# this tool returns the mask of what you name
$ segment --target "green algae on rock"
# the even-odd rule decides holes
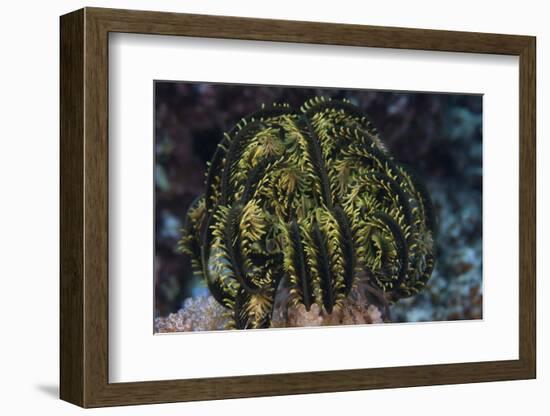
[[[357,108],[347,101],[333,101],[320,97],[307,101],[297,112],[284,103],[266,106],[239,122],[221,141],[208,166],[205,194],[198,198],[188,210],[180,246],[181,250],[191,255],[194,272],[203,276],[213,298],[229,312],[228,328],[248,329],[270,327],[276,294],[287,287],[290,306],[302,306],[308,311],[314,306],[328,315],[341,309],[351,291],[362,281],[367,293],[382,306],[416,294],[424,287],[434,267],[434,241],[435,227],[430,198],[425,188],[412,173],[389,154],[377,130]]]

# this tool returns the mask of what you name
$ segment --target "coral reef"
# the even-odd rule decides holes
[[[303,304],[294,305],[289,303],[287,298],[276,303],[271,321],[271,328],[278,328],[345,325],[358,324],[375,324],[384,323],[383,313],[367,299],[360,289],[356,286],[342,304],[340,308],[334,310],[331,315],[314,303],[308,311]],[[182,308],[176,313],[172,313],[165,317],[159,317],[155,319],[155,333],[206,331],[221,330],[226,328],[230,321],[230,312],[219,304],[212,296],[201,296],[186,299]]]
[[[232,312],[229,327],[241,329],[270,327],[277,293],[287,287],[290,306],[309,314],[336,320],[352,320],[353,313],[347,307],[348,297],[360,280],[364,281],[371,297],[381,306],[415,294],[423,289],[433,270],[435,223],[430,198],[424,186],[409,169],[395,160],[388,152],[378,132],[364,115],[348,101],[333,101],[320,97],[306,101],[297,112],[284,103],[266,107],[239,122],[220,142],[210,162],[206,178],[205,194],[197,198],[189,208],[180,244],[181,250],[191,255],[194,274],[202,276],[215,300]]]
[[[482,242],[480,238],[481,223],[482,219],[478,208],[481,204],[481,193],[465,189],[464,184],[457,183],[452,187],[433,181],[428,181],[431,191],[434,207],[439,219],[437,245],[438,260],[427,288],[413,298],[403,299],[392,306],[392,320],[396,322],[414,322],[436,320],[454,320],[479,319],[482,315],[482,301],[480,281],[480,274],[482,266]]]
[[[172,313],[165,317],[159,317],[155,319],[155,332],[165,333],[174,332],[207,331],[223,329],[229,324],[229,316],[226,309],[222,306],[211,296],[200,296],[195,298],[188,298],[184,301],[183,306],[177,313]]]

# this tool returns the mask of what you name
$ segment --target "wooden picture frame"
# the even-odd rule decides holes
[[[535,273],[536,232],[535,147],[535,44],[535,37],[523,36],[412,29],[245,18],[92,8],[85,8],[60,17],[61,106],[61,160],[60,325],[60,395],[62,399],[83,407],[91,407],[295,394],[525,379],[536,378]],[[108,38],[110,32],[287,42],[510,55],[519,56],[520,183],[519,322],[519,360],[514,360],[297,373],[125,383],[109,383],[108,372]]]

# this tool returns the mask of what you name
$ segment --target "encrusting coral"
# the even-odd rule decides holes
[[[297,112],[285,104],[273,104],[240,121],[221,141],[208,167],[205,194],[195,200],[188,211],[180,245],[181,250],[191,255],[194,272],[202,276],[212,296],[228,313],[226,328],[248,329],[275,326],[280,322],[274,312],[277,294],[288,290],[288,311],[299,310],[327,321],[351,322],[353,318],[343,318],[351,304],[356,305],[358,291],[378,311],[401,298],[414,295],[424,287],[431,274],[434,264],[433,241],[435,230],[430,198],[424,187],[406,167],[399,163],[388,153],[378,132],[359,110],[348,102],[317,98],[307,101]],[[370,316],[368,311],[361,310],[365,317]]]

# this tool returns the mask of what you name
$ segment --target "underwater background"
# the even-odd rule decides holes
[[[203,193],[206,164],[211,158],[225,131],[229,131],[240,119],[261,107],[262,103],[285,102],[297,108],[307,99],[319,96],[349,100],[370,118],[393,156],[413,169],[425,184],[432,199],[438,224],[435,268],[426,288],[416,296],[401,300],[391,307],[391,322],[408,322],[477,319],[482,318],[482,95],[467,94],[420,93],[351,89],[338,89],[156,81],[154,85],[155,157],[155,318],[179,311],[185,299],[209,294],[200,278],[193,275],[189,257],[179,252],[177,246],[188,207],[197,196]]]

